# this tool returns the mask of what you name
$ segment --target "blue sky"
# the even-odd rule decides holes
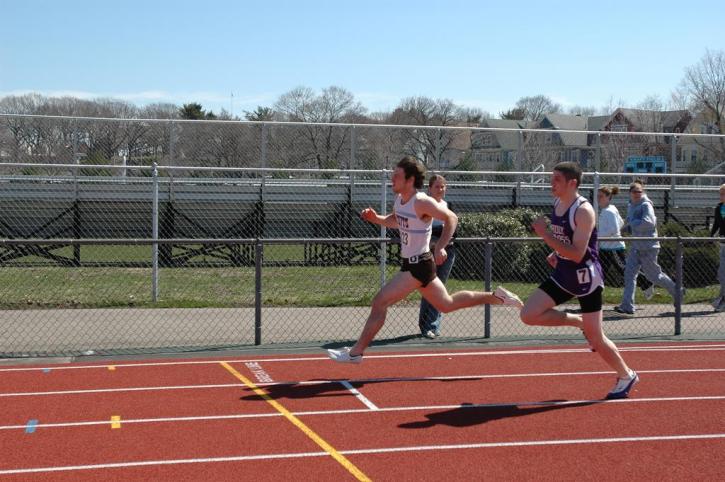
[[[0,0],[4,40],[0,45],[0,96],[33,92],[89,98],[111,96],[142,105],[152,102],[199,102],[209,110],[232,109],[237,116],[260,105],[271,106],[280,95],[300,85],[318,90],[335,84],[349,90],[372,111],[391,110],[405,97],[417,95],[444,98],[496,114],[511,107],[522,96],[543,94],[562,104],[600,107],[612,101],[633,105],[654,94],[666,101],[683,76],[685,68],[698,62],[707,50],[725,49],[722,25],[725,13],[725,2],[688,3],[669,1],[594,2],[576,1],[378,1],[310,0],[306,1],[128,0],[114,2],[77,0]]]

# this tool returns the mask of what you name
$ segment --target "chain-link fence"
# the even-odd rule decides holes
[[[356,338],[368,313],[368,306],[379,286],[399,268],[396,233],[361,221],[359,211],[370,205],[383,214],[390,211],[393,199],[388,169],[403,155],[414,155],[448,177],[447,200],[460,217],[520,208],[549,213],[552,201],[546,172],[556,161],[570,160],[616,172],[586,172],[580,192],[596,204],[596,189],[605,184],[625,189],[634,177],[644,177],[661,225],[678,227],[682,239],[665,238],[659,260],[665,271],[688,290],[681,304],[660,287],[649,301],[637,290],[637,312],[632,318],[606,311],[607,331],[616,337],[674,335],[723,336],[725,315],[714,312],[709,302],[719,294],[717,241],[707,237],[722,176],[673,174],[691,168],[690,143],[710,143],[716,148],[722,137],[565,131],[266,123],[107,120],[29,116],[0,116],[0,355],[8,356],[200,349],[259,344],[338,341]],[[526,297],[547,275],[542,243],[535,238],[507,239],[477,237],[458,239],[458,253],[448,285],[450,289],[490,289],[501,283]],[[578,337],[572,330],[525,327],[508,308],[479,307],[446,314],[441,331],[444,339]],[[378,337],[402,340],[417,333],[418,300],[417,295],[390,309],[388,321]],[[604,301],[608,309],[622,301],[621,275],[608,278]],[[612,199],[621,211],[627,208],[625,195]]]
[[[132,240],[2,240],[4,250],[25,250],[27,254],[0,268],[1,323],[0,352],[5,357],[94,353],[207,349],[262,344],[329,342],[356,339],[367,316],[371,299],[383,282],[400,268],[394,239],[372,239],[328,239],[228,240],[220,239]],[[615,338],[690,335],[695,337],[722,336],[725,332],[725,316],[708,304],[720,293],[716,275],[719,258],[715,239],[688,238],[680,239],[664,238],[659,261],[665,272],[687,289],[684,300],[675,300],[659,286],[653,299],[647,301],[639,289],[636,295],[637,310],[634,316],[621,315],[610,309],[622,299],[622,278],[612,277],[605,291],[606,331]],[[491,290],[501,283],[526,298],[550,272],[544,258],[548,252],[540,240],[531,238],[507,239],[458,238],[457,255],[448,285],[449,290]],[[524,326],[512,308],[481,306],[443,315],[442,339],[534,339],[549,338],[578,339],[575,330]],[[231,252],[249,253],[249,262],[237,263],[234,258],[209,255],[215,262],[181,264],[156,268],[153,262],[154,248],[170,244],[192,250],[223,246]],[[388,320],[377,338],[404,340],[418,335],[419,296],[415,294],[389,309]],[[75,248],[82,248],[81,264],[51,263],[32,252],[42,246],[70,255]],[[327,258],[308,256],[312,249],[335,254]],[[575,310],[579,307],[572,303],[565,308]]]
[[[542,120],[536,129],[511,128],[505,121],[485,120],[475,125],[451,126],[412,126],[372,124],[343,124],[162,119],[114,119],[29,115],[0,114],[0,162],[77,164],[82,166],[109,165],[114,167],[96,169],[98,173],[134,176],[131,166],[149,166],[154,162],[161,166],[332,169],[376,170],[390,168],[404,155],[412,155],[433,170],[488,171],[546,171],[559,161],[577,161],[587,170],[603,172],[723,174],[725,159],[725,134],[702,134],[713,131],[711,125],[700,124],[683,113],[681,117],[663,118],[663,112],[621,110],[614,114],[598,118],[554,115]],[[25,167],[23,173],[44,173],[41,167]],[[287,175],[283,172],[271,172],[272,177]],[[667,185],[674,179],[660,178]],[[694,179],[681,179],[686,184]]]

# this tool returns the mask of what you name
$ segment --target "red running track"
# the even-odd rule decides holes
[[[460,480],[571,480],[592,479],[725,480],[725,343],[663,343],[623,347],[623,357],[642,377],[628,401],[601,402],[615,379],[598,356],[573,346],[406,353],[370,352],[361,365],[338,365],[320,354],[198,360],[174,360],[6,367],[0,369],[0,480],[332,480],[355,480],[354,474],[374,480],[427,480],[456,478]]]

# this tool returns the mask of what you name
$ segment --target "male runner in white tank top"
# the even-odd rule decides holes
[[[393,192],[397,195],[392,215],[380,216],[371,208],[364,209],[360,215],[365,221],[400,230],[402,264],[401,271],[382,287],[373,300],[370,314],[359,338],[353,347],[327,351],[330,357],[337,362],[352,363],[361,363],[364,352],[385,322],[388,307],[403,299],[416,290],[438,310],[447,313],[462,308],[485,304],[505,304],[520,309],[523,304],[517,296],[501,287],[492,292],[461,291],[449,295],[445,286],[436,276],[435,266],[443,263],[447,257],[446,248],[457,225],[457,216],[450,210],[427,195],[416,190],[422,188],[425,175],[425,167],[414,158],[406,156],[396,166],[391,179]],[[429,252],[432,219],[444,221],[443,231],[434,248],[434,253]]]

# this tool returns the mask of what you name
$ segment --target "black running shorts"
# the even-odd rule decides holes
[[[603,288],[600,286],[589,294],[578,298],[582,313],[591,313],[599,311],[602,309],[602,296]],[[538,287],[553,299],[556,305],[560,305],[574,297],[574,296],[561,288],[550,278],[543,283]]]
[[[422,283],[423,288],[436,278],[436,267],[434,258],[431,252],[427,252],[420,255],[409,258],[402,258],[401,272],[409,271],[414,278]]]

